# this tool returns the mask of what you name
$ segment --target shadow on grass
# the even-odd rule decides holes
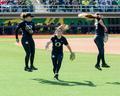
[[[96,85],[90,81],[78,82],[71,81],[57,80],[48,80],[36,78],[37,79],[31,79],[37,81],[42,84],[56,85],[65,86],[83,86],[96,87]]]
[[[116,85],[120,85],[120,82],[108,82],[105,84],[111,84]]]

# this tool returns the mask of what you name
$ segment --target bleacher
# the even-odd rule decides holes
[[[120,33],[120,22],[119,24],[120,18],[120,0],[1,0],[0,3],[0,34],[7,35],[13,34],[14,30],[19,22],[19,20],[21,12],[32,12],[32,13],[35,17],[34,21],[36,25],[39,25],[38,31],[35,32],[40,33],[54,32],[54,28],[53,25],[57,26],[57,24],[60,25],[58,24],[64,23],[70,25],[70,30],[68,30],[68,33],[76,34],[76,33],[80,34],[89,33],[91,33],[91,29],[92,29],[95,27],[90,25],[92,24],[87,23],[90,22],[83,19],[80,19],[79,21],[78,14],[78,13],[87,12],[91,13],[100,12],[101,16],[102,14],[104,18],[103,18],[107,25],[110,34],[111,33]],[[77,30],[71,32],[72,28],[73,29]],[[73,32],[77,32],[75,33],[71,33]],[[72,23],[73,21],[74,23],[74,24]]]
[[[33,9],[32,0],[1,0],[0,3],[0,11],[1,13],[8,12],[33,12]]]
[[[41,3],[44,4],[45,8],[49,9],[48,10],[48,11],[53,12],[120,12],[120,0],[40,0]]]
[[[1,0],[0,3],[0,12],[29,12],[40,12],[44,13],[59,12],[75,13],[82,12],[120,12],[120,0]],[[35,2],[37,3],[34,3]]]

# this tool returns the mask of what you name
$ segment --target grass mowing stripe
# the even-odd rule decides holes
[[[65,52],[64,57],[63,63],[60,72],[60,76],[61,82],[55,81],[53,78],[52,67],[50,55],[50,51],[41,50],[37,49],[36,52],[35,61],[35,65],[40,69],[37,71],[35,71],[31,73],[26,72],[25,73],[23,69],[24,67],[24,51],[22,47],[17,47],[19,46],[14,45],[14,41],[10,39],[10,42],[0,42],[0,92],[0,96],[119,96],[120,94],[120,90],[119,92],[120,86],[120,77],[119,72],[120,74],[119,59],[120,55],[114,55],[108,54],[106,55],[107,63],[111,65],[111,69],[103,69],[103,71],[99,71],[93,67],[96,61],[96,54],[84,53],[76,53],[77,57],[75,61],[71,62],[69,59],[69,55],[71,55],[67,52]]]

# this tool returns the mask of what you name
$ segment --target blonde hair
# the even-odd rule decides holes
[[[63,24],[61,25],[56,28],[57,30],[60,29],[63,31],[64,31],[68,29],[68,25]]]
[[[63,32],[67,29],[65,29],[65,24],[61,24],[61,25],[57,27],[54,33],[55,36],[58,32]]]
[[[20,15],[21,19],[25,19],[26,15],[26,13],[21,13]]]

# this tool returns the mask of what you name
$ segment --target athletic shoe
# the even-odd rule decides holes
[[[99,67],[101,66],[96,64],[95,67],[96,68],[101,71],[103,70]]]
[[[102,67],[106,68],[110,68],[110,66],[106,64],[102,64]]]
[[[59,80],[58,75],[58,73],[56,73],[54,77],[56,80]]]
[[[30,69],[27,67],[25,67],[24,70],[27,71]]]
[[[32,72],[34,70],[31,68],[29,68],[28,72]]]
[[[38,70],[38,68],[37,68],[33,66],[33,67],[30,68],[33,70]]]

